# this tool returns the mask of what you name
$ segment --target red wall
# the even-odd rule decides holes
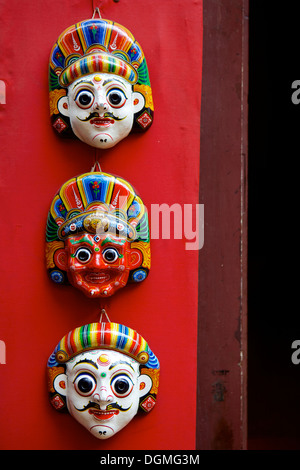
[[[6,364],[0,364],[0,449],[195,449],[196,416],[198,251],[186,251],[185,240],[152,240],[152,268],[148,278],[142,285],[125,287],[108,300],[106,306],[111,321],[123,323],[135,329],[145,337],[161,362],[161,377],[157,405],[149,415],[135,418],[125,429],[105,442],[94,438],[70,416],[58,413],[49,405],[46,382],[46,364],[48,357],[61,337],[73,328],[99,319],[99,300],[86,298],[81,292],[71,287],[56,286],[48,279],[44,262],[44,237],[47,214],[52,197],[62,184],[71,177],[91,170],[96,151],[78,140],[64,141],[56,135],[50,125],[48,105],[48,60],[51,48],[60,33],[70,25],[92,16],[92,0],[46,0],[38,3],[7,0],[0,4],[0,79],[6,83],[6,104],[0,104],[0,129],[1,157],[0,161],[1,239],[2,252],[1,261],[0,336],[6,347]],[[125,25],[141,44],[147,60],[154,97],[155,115],[153,126],[143,135],[132,134],[114,148],[104,151],[100,158],[103,171],[118,175],[127,180],[136,188],[150,211],[151,204],[197,204],[199,191],[202,28],[202,0],[187,2],[183,0],[153,0],[145,4],[144,0],[122,0],[118,3],[108,0],[100,2],[103,17]]]

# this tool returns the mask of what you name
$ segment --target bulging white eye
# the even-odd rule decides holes
[[[118,374],[112,378],[111,383],[111,388],[114,394],[118,397],[124,397],[128,396],[131,392],[133,388],[133,383],[131,379],[125,374],[121,373],[123,374]]]
[[[90,107],[93,103],[94,101],[94,97],[93,93],[89,90],[83,89],[78,92],[75,99],[76,104],[81,108],[85,109]]]
[[[113,263],[114,262],[118,259],[119,255],[119,253],[117,249],[113,248],[109,248],[105,249],[102,255],[105,261],[109,263]]]
[[[80,395],[84,396],[88,396],[92,394],[96,388],[97,385],[96,380],[91,374],[85,373],[80,373],[76,378],[74,382],[74,385],[75,389]]]
[[[127,99],[124,92],[120,89],[116,88],[112,88],[107,94],[107,99],[110,105],[115,108],[119,108],[123,106],[126,102]]]
[[[75,256],[80,263],[87,263],[91,258],[91,251],[87,248],[79,248],[76,253]]]

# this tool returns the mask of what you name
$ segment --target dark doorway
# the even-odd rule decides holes
[[[291,347],[293,341],[300,338],[300,321],[298,293],[298,251],[299,241],[298,232],[299,174],[297,162],[300,155],[300,106],[292,103],[292,83],[300,78],[299,33],[300,4],[295,2],[277,3],[265,1],[250,0],[249,85],[249,176],[248,291],[248,449],[300,449],[300,429],[298,424],[300,413],[300,365],[294,365],[291,359],[293,351]]]

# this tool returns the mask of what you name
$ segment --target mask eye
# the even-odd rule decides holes
[[[79,262],[83,263],[87,263],[91,258],[91,253],[89,249],[85,248],[79,248],[76,253],[75,256]]]
[[[118,397],[124,397],[128,396],[131,392],[133,388],[133,383],[131,379],[125,374],[119,374],[115,376],[114,376],[111,382],[111,388],[114,394]]]
[[[90,374],[86,373],[80,373],[76,378],[74,382],[74,385],[76,392],[83,396],[88,396],[92,394],[96,388],[97,383],[96,382],[95,378]]]
[[[93,104],[94,100],[94,96],[92,92],[88,90],[80,90],[76,96],[75,101],[78,106],[83,109],[88,108]]]
[[[118,258],[119,257],[119,253],[117,249],[113,248],[106,248],[103,253],[103,257],[106,262],[111,263],[115,262]]]
[[[126,102],[127,99],[123,91],[119,89],[115,88],[114,88],[110,90],[109,91],[107,95],[107,99],[110,105],[115,108],[119,108],[123,106]]]

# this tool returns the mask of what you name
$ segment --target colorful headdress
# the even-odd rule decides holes
[[[60,114],[57,104],[59,99],[67,94],[66,88],[75,80],[81,76],[87,75],[95,72],[110,73],[121,76],[133,86],[133,90],[141,93],[145,99],[145,107],[137,113],[134,120],[133,129],[143,131],[148,129],[152,123],[154,109],[151,88],[146,60],[141,47],[130,32],[120,24],[104,19],[90,19],[75,24],[66,29],[59,37],[51,51],[49,65],[50,111],[52,123],[57,132],[62,135],[72,135],[72,130],[67,117]]]
[[[53,199],[48,215],[46,233],[46,263],[51,278],[54,282],[61,283],[67,282],[67,278],[55,263],[55,252],[65,247],[65,240],[68,236],[72,236],[84,231],[99,234],[103,232],[112,233],[126,238],[131,244],[131,248],[141,251],[142,262],[138,271],[146,277],[150,267],[150,242],[148,218],[147,211],[142,201],[133,188],[127,181],[109,174],[101,172],[90,172],[68,180],[60,189]],[[135,279],[133,271],[130,278],[137,281],[143,279]]]
[[[150,348],[145,339],[134,330],[122,324],[108,322],[104,323],[94,323],[75,328],[62,338],[55,348],[49,359],[47,364],[48,376],[48,383],[51,403],[58,410],[66,410],[65,397],[61,396],[54,388],[54,379],[61,373],[65,371],[65,365],[68,360],[77,355],[86,351],[98,349],[107,349],[116,351],[129,356],[140,363],[140,371],[144,374],[149,375],[152,381],[152,387],[147,396],[143,396],[140,404],[140,408],[147,412],[151,410],[155,404],[159,381],[159,374],[160,366],[157,358]]]
[[[103,322],[101,323],[92,323],[76,328],[63,337],[54,350],[48,361],[48,367],[58,366],[66,362],[73,357],[85,351],[95,349],[111,349],[125,354],[131,357],[145,367],[159,369],[159,361],[150,349],[148,344],[145,339],[134,330],[124,325],[110,322]]]

